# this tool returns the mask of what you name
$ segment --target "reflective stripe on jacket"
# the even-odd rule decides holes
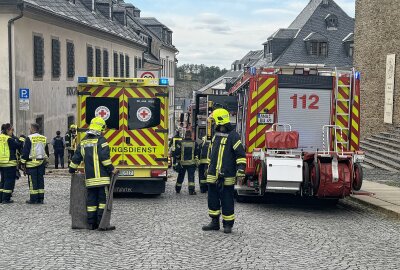
[[[219,176],[223,176],[225,180],[224,185],[234,185],[236,175],[238,170],[245,170],[246,164],[246,158],[245,151],[238,134],[236,131],[233,130],[226,133],[222,133],[218,132],[214,135],[213,139],[210,145],[210,161],[209,165],[207,178],[207,182],[212,184],[216,182]]]
[[[22,154],[21,162],[26,164],[26,168],[31,168],[39,166],[48,158],[47,141],[46,137],[37,133],[28,136],[28,137],[25,141],[23,149]]]
[[[202,164],[208,164],[209,162],[209,148],[210,142],[203,139],[202,142],[199,147],[199,163]]]
[[[108,144],[106,140],[103,136],[96,136],[89,133],[81,142],[78,146],[75,152],[71,162],[69,166],[74,169],[77,169],[81,162],[83,161],[85,170],[85,174],[86,178],[85,182],[87,187],[94,187],[108,185],[110,184],[110,176],[114,168],[111,161],[110,156],[110,149]]]
[[[0,134],[0,167],[10,167],[17,166],[17,155],[16,157],[17,150],[19,150],[21,146],[21,144],[17,138],[9,136],[4,134]]]
[[[178,141],[176,145],[175,153],[175,157],[182,166],[185,166],[196,165],[196,161],[198,160],[198,147],[197,143],[192,140],[188,139],[189,140],[183,139],[185,140]]]

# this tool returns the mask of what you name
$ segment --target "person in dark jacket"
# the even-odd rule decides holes
[[[18,138],[13,135],[13,128],[11,124],[7,123],[7,124],[2,125],[1,129],[0,140],[0,172],[1,176],[0,187],[0,200],[3,204],[12,203],[11,197],[15,186],[15,181],[17,177],[18,165],[17,156],[17,152],[21,150],[22,142]]]
[[[51,143],[53,145],[55,160],[55,169],[58,169],[59,162],[62,168],[64,168],[64,159],[65,143],[64,138],[60,136],[61,132],[59,131],[56,132],[56,137],[54,137]]]
[[[65,143],[68,154],[68,165],[71,161],[72,157],[73,156],[77,146],[76,144],[77,140],[77,127],[75,124],[71,124],[69,129],[65,136]]]
[[[44,184],[45,166],[48,161],[48,155],[47,138],[39,133],[39,124],[33,123],[30,128],[30,135],[26,138],[22,152],[21,162],[24,167],[24,171],[28,174],[30,194],[30,199],[26,201],[26,203],[33,204],[44,204]]]
[[[219,216],[222,214],[224,233],[231,233],[235,219],[234,208],[234,186],[237,178],[243,178],[246,165],[245,151],[238,134],[230,123],[230,113],[226,110],[221,108],[213,111],[212,116],[216,124],[215,133],[210,145],[209,166],[207,175],[208,191],[208,201],[209,215],[212,219],[210,224],[202,227],[203,231],[220,230]]]
[[[200,189],[201,193],[206,193],[208,188],[207,185],[206,179],[207,175],[206,174],[209,161],[208,158],[209,146],[210,142],[208,141],[206,136],[204,136],[200,145],[199,146],[199,159],[198,174]]]
[[[69,173],[75,173],[81,162],[83,162],[86,179],[85,180],[87,191],[87,209],[89,229],[93,230],[97,229],[101,221],[106,204],[110,182],[110,177],[113,173],[117,173],[112,164],[110,157],[110,149],[107,141],[102,135],[102,133],[105,129],[106,125],[105,121],[100,117],[96,117],[91,120],[89,128],[85,137],[79,144],[70,164],[69,165]],[[116,228],[112,226],[106,230],[112,230]]]
[[[196,142],[191,139],[191,131],[186,131],[184,140],[179,141],[176,143],[175,156],[175,160],[176,164],[174,166],[177,168],[178,174],[176,186],[176,192],[180,193],[186,172],[188,172],[188,177],[189,195],[196,195],[195,188],[195,175],[196,167],[198,160],[198,146]]]
[[[170,140],[169,145],[170,152],[172,159],[172,164],[176,164],[177,163],[175,159],[176,153],[175,155],[176,147],[177,142],[181,141],[182,139],[180,135],[178,130],[177,130],[173,138]],[[175,172],[176,171],[176,167],[174,167]]]

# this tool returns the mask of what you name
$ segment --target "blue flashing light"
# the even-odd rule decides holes
[[[169,81],[168,78],[160,78],[159,81],[159,85],[168,86],[169,85]]]
[[[87,83],[88,82],[88,78],[86,77],[78,77],[78,83]]]
[[[361,73],[357,71],[355,74],[355,78],[358,80],[360,80],[361,76]]]

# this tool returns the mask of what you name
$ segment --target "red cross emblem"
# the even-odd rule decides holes
[[[107,112],[104,110],[102,110],[98,113],[99,115],[100,116],[103,118],[107,115]]]
[[[99,106],[95,111],[95,116],[97,117],[99,116],[105,120],[105,121],[109,119],[110,115],[110,111],[107,107],[103,106]]]
[[[140,121],[145,122],[149,121],[151,118],[152,114],[151,110],[147,107],[142,107],[138,109],[137,113],[137,117]]]

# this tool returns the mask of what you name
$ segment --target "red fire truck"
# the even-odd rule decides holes
[[[266,193],[289,193],[320,198],[343,198],[360,189],[362,184],[362,163],[365,155],[359,150],[360,130],[360,73],[353,69],[343,70],[314,66],[300,66],[296,65],[274,69],[249,70],[230,90],[230,95],[238,97],[237,128],[245,147],[247,159],[246,179],[235,186],[239,198],[246,196],[262,196]]]

